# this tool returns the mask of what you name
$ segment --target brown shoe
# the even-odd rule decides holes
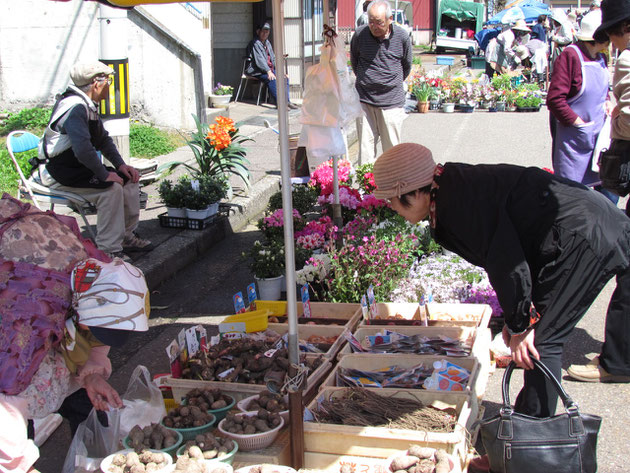
[[[599,365],[599,357],[596,357],[585,365],[572,365],[568,368],[567,372],[570,377],[576,380],[586,382],[600,382],[604,383],[608,382],[625,383],[630,383],[630,376],[610,374],[603,368]]]

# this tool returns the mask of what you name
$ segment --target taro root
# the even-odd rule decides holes
[[[390,471],[395,472],[401,470],[406,470],[418,463],[419,458],[411,455],[403,455],[393,459],[390,465]]]
[[[235,445],[233,441],[230,439],[222,437],[215,437],[211,432],[205,432],[207,433],[197,435],[194,440],[188,440],[184,445],[184,454],[191,456],[195,456],[189,453],[190,447],[198,447],[201,451],[204,459],[208,459],[221,458],[233,450]]]
[[[128,444],[137,452],[149,448],[159,450],[173,446],[177,441],[176,433],[172,430],[167,428],[160,424],[152,424],[141,429],[137,426],[135,426],[130,430]],[[129,456],[126,460],[129,461]]]
[[[251,435],[269,431],[281,423],[279,422],[275,425],[271,423],[267,420],[260,417],[258,413],[253,415],[236,415],[228,414],[222,424],[222,428],[226,431],[236,434],[245,435]],[[277,416],[275,413],[273,416]]]
[[[413,445],[408,448],[407,455],[415,456],[421,459],[425,459],[432,458],[434,454],[435,449],[427,447],[422,447],[418,445]]]

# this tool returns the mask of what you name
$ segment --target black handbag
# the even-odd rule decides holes
[[[601,151],[598,161],[600,179],[603,187],[620,196],[626,196],[630,191],[630,141],[627,140],[613,139],[609,148]]]
[[[596,450],[597,437],[600,427],[602,417],[580,413],[577,404],[570,398],[555,377],[543,363],[533,359],[536,369],[540,369],[556,389],[566,409],[565,413],[546,418],[537,418],[515,412],[509,401],[509,384],[512,373],[516,365],[512,361],[506,370],[503,379],[503,405],[498,415],[480,422],[480,434],[488,457],[491,473],[521,473],[542,472],[565,473],[593,473],[597,471]]]

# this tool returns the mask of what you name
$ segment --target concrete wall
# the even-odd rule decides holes
[[[68,72],[74,62],[98,59],[100,35],[98,16],[99,3],[80,0],[61,2],[39,0],[2,1],[2,13],[0,17],[0,109],[14,110],[37,105],[52,104],[56,94],[64,90],[70,81]],[[142,6],[148,14],[165,28],[156,28],[138,16],[129,13],[129,37],[130,91],[132,118],[140,119],[163,127],[192,128],[194,124],[191,116],[198,108],[195,99],[195,85],[201,75],[194,76],[196,64],[190,50],[200,55],[204,89],[209,89],[213,83],[212,70],[212,47],[209,23],[209,4],[197,3],[204,18],[197,18],[179,4]],[[176,37],[175,43],[169,36]]]

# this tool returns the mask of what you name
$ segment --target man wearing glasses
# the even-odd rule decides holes
[[[73,84],[59,97],[53,109],[50,121],[40,142],[39,159],[47,164],[41,176],[43,183],[49,187],[80,194],[97,207],[97,232],[96,243],[99,248],[114,257],[118,256],[129,262],[128,252],[152,250],[151,242],[140,238],[135,232],[139,218],[139,172],[124,162],[113,141],[104,127],[98,112],[100,101],[107,99],[114,70],[99,61],[87,63],[77,63],[72,68],[70,74]],[[104,166],[98,152],[108,159],[114,167]]]
[[[376,160],[378,143],[380,140],[384,152],[401,142],[403,120],[406,116],[404,109],[406,92],[402,84],[411,71],[412,57],[412,48],[409,35],[401,28],[393,23],[391,6],[387,0],[373,0],[367,9],[368,25],[358,28],[351,42],[351,64],[356,77],[356,86],[364,114],[358,121],[358,131],[360,143],[359,163],[372,162]]]

